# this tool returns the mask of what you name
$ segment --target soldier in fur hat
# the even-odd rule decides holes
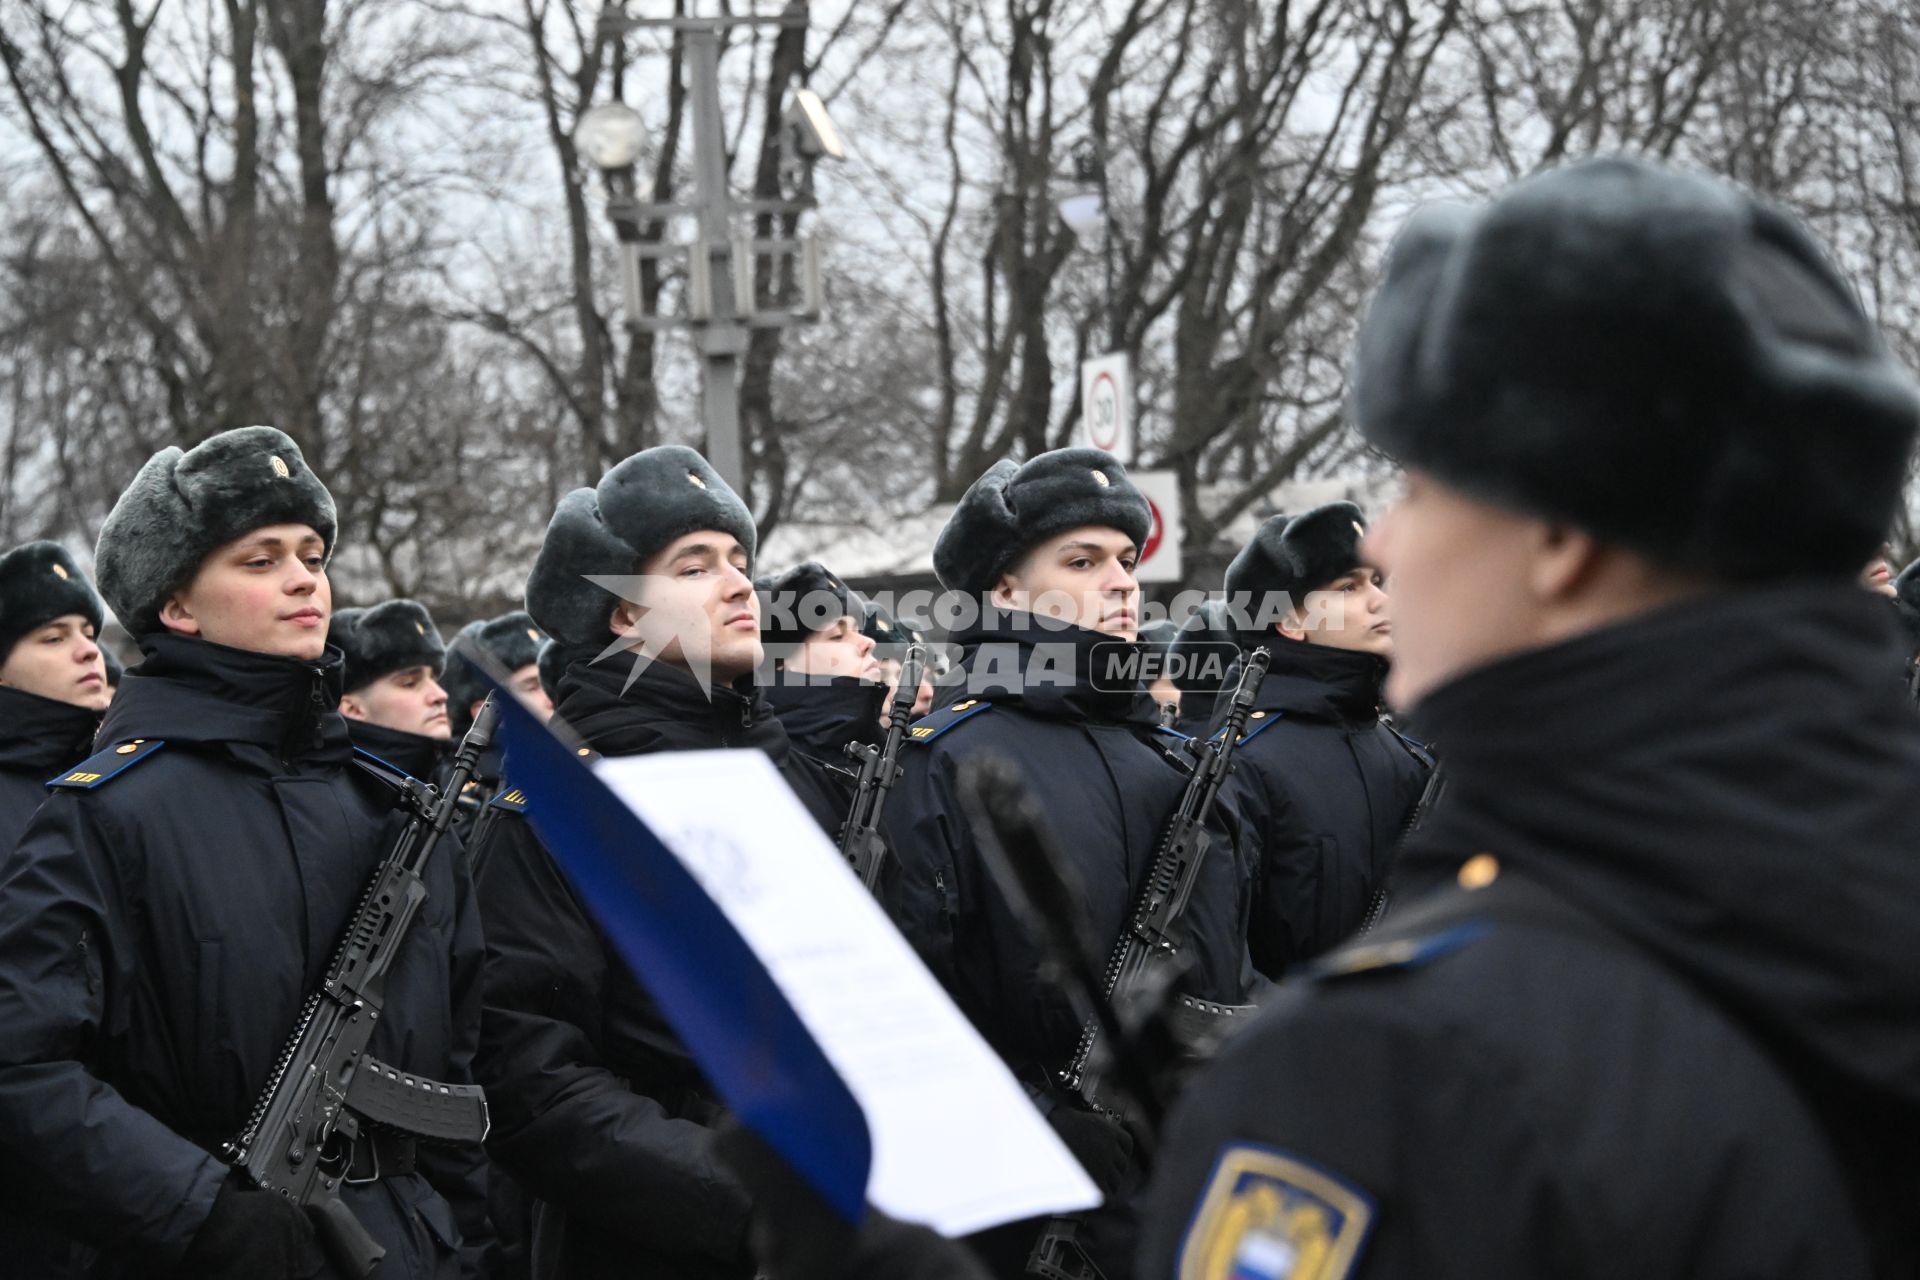
[[[797,748],[829,763],[844,764],[849,744],[876,742],[881,734],[883,705],[887,692],[874,640],[865,633],[866,605],[841,579],[817,561],[808,561],[782,574],[761,579],[755,586],[761,597],[762,681],[766,696]]]
[[[749,1198],[714,1155],[713,1136],[724,1109],[647,994],[621,964],[523,816],[539,796],[520,798],[510,779],[488,812],[498,815],[479,840],[480,890],[490,952],[481,1074],[495,1109],[490,1149],[497,1162],[539,1201],[533,1253],[569,1280],[632,1274],[636,1257],[659,1280],[753,1276],[747,1241]],[[557,715],[594,751],[608,756],[729,747],[760,749],[772,759],[826,832],[836,832],[852,800],[843,774],[797,751],[753,679],[762,659],[760,616],[750,571],[757,533],[747,507],[699,453],[682,446],[661,446],[624,459],[592,487],[567,493],[555,512],[527,583],[528,610],[558,646]]]
[[[97,754],[60,777],[0,872],[0,1147],[19,1174],[16,1208],[63,1236],[64,1259],[8,1259],[20,1274],[178,1275],[213,1280],[333,1276],[305,1210],[233,1176],[216,1151],[240,1131],[367,884],[397,833],[393,783],[357,765],[339,714],[342,657],[325,645],[332,595],[325,571],[337,532],[333,501],[290,437],[269,427],[221,432],[189,450],[168,447],[147,461],[106,518],[95,555],[102,593],[146,654],[101,723]],[[386,1061],[428,1079],[465,1082],[477,1027],[480,938],[460,858],[449,855],[428,864],[428,902],[394,967],[372,1050]],[[354,1146],[343,1201],[386,1251],[383,1276],[454,1280],[462,1273],[461,1247],[484,1244],[485,1210],[477,1152],[428,1152],[401,1136],[369,1132]]]
[[[72,557],[60,545],[43,540],[0,554],[0,854],[9,851],[46,794],[45,783],[84,757],[110,696],[98,633],[103,621],[102,600]]]
[[[1103,947],[1118,939],[1186,782],[1174,732],[1161,730],[1152,700],[1140,685],[1138,553],[1152,523],[1148,504],[1114,457],[1098,450],[1067,449],[994,465],[965,493],[935,545],[934,564],[943,586],[977,610],[980,621],[954,635],[959,661],[936,691],[935,710],[915,724],[883,822],[895,856],[881,885],[890,913],[957,1001],[1037,1098],[1060,1134],[1107,1193],[1109,1207],[1088,1221],[1085,1242],[1111,1278],[1128,1274],[1128,1236],[1138,1176],[1129,1132],[1110,1116],[1089,1109],[1057,1082],[1079,1041],[1081,1017],[1048,979],[1044,947],[1025,933],[996,892],[960,800],[959,776],[966,761],[985,754],[1005,757],[1045,784],[1045,807],[1084,887],[1088,916]],[[1245,963],[1249,868],[1223,819],[1183,919],[1193,962],[1182,991],[1203,1000],[1236,1005],[1248,996]],[[1020,1275],[1040,1228],[1027,1222],[989,1233],[979,1240],[999,1274]]]
[[[1383,719],[1381,691],[1393,649],[1385,577],[1360,551],[1365,519],[1357,505],[1341,502],[1264,522],[1226,570],[1224,588],[1231,615],[1245,623],[1241,646],[1265,645],[1272,659],[1240,746],[1233,786],[1261,854],[1249,944],[1255,963],[1272,978],[1332,947],[1356,930],[1384,895],[1392,857],[1433,767],[1425,746],[1397,732]]]
[[[343,654],[343,693],[339,708],[357,745],[421,780],[434,780],[451,742],[447,693],[438,680],[445,668],[446,650],[438,630],[425,608],[413,600],[397,599],[366,608],[336,610],[330,622],[328,641]]]

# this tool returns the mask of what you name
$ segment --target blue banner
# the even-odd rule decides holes
[[[862,1219],[872,1155],[870,1132],[857,1102],[759,959],[684,865],[590,768],[504,689],[494,684],[512,786],[526,794],[524,815],[636,977],[654,1000],[728,1107],[851,1223]]]

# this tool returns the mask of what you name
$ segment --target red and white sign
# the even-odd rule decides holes
[[[1138,563],[1136,576],[1143,584],[1179,581],[1182,576],[1181,546],[1183,533],[1182,511],[1177,471],[1129,471],[1128,477],[1147,499],[1154,518]]]
[[[1124,465],[1132,464],[1135,444],[1130,364],[1127,356],[1123,353],[1103,356],[1083,362],[1081,369],[1082,410],[1076,443],[1103,450],[1113,455]]]

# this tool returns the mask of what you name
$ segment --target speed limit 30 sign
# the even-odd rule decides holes
[[[1112,354],[1085,361],[1081,368],[1081,415],[1077,443],[1113,454],[1124,466],[1134,461],[1135,440],[1130,365],[1126,354]]]

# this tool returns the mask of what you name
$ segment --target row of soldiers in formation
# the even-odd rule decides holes
[[[1364,435],[1407,467],[1408,494],[1375,529],[1348,503],[1265,522],[1227,571],[1228,596],[1280,602],[1271,622],[1219,638],[1270,653],[1182,925],[1180,999],[1248,1024],[1191,1075],[1164,1135],[1062,1086],[1083,1022],[987,865],[963,781],[970,762],[998,757],[1028,779],[1101,943],[1120,937],[1191,767],[1207,690],[1191,693],[1183,734],[1137,681],[1101,679],[1102,655],[1141,643],[1135,563],[1151,513],[1114,458],[1078,448],[993,465],[960,501],[933,552],[942,586],[988,605],[923,691],[884,816],[883,905],[1105,1194],[1079,1228],[1083,1274],[1153,1277],[1914,1275],[1920,1120],[1920,983],[1908,955],[1920,889],[1920,731],[1895,682],[1912,649],[1858,579],[1893,516],[1919,411],[1913,389],[1818,248],[1788,219],[1721,183],[1621,158],[1567,166],[1474,211],[1424,212],[1403,233],[1354,355],[1353,412]],[[288,436],[252,426],[150,458],[100,530],[96,591],[59,547],[36,543],[1,560],[0,1200],[9,1276],[337,1276],[302,1210],[233,1176],[223,1160],[395,827],[394,771],[432,779],[483,699],[482,666],[600,755],[734,747],[764,751],[829,836],[854,799],[845,750],[881,733],[905,628],[811,563],[761,588],[838,602],[799,625],[756,593],[751,513],[696,451],[650,448],[560,501],[527,580],[525,611],[466,628],[448,648],[417,603],[331,609],[334,502]],[[373,1046],[386,1063],[486,1090],[493,1127],[484,1147],[436,1147],[373,1128],[354,1138],[343,1200],[386,1249],[377,1277],[958,1277],[1026,1275],[1040,1223],[1018,1223],[954,1243],[884,1217],[844,1223],[762,1147],[725,1136],[725,1108],[529,824],[538,803],[496,758],[482,769],[458,855],[433,861],[424,924],[408,936]],[[103,598],[143,652],[110,703],[97,645]],[[1429,748],[1382,715],[1383,693],[1445,757],[1446,796],[1428,812]]]

